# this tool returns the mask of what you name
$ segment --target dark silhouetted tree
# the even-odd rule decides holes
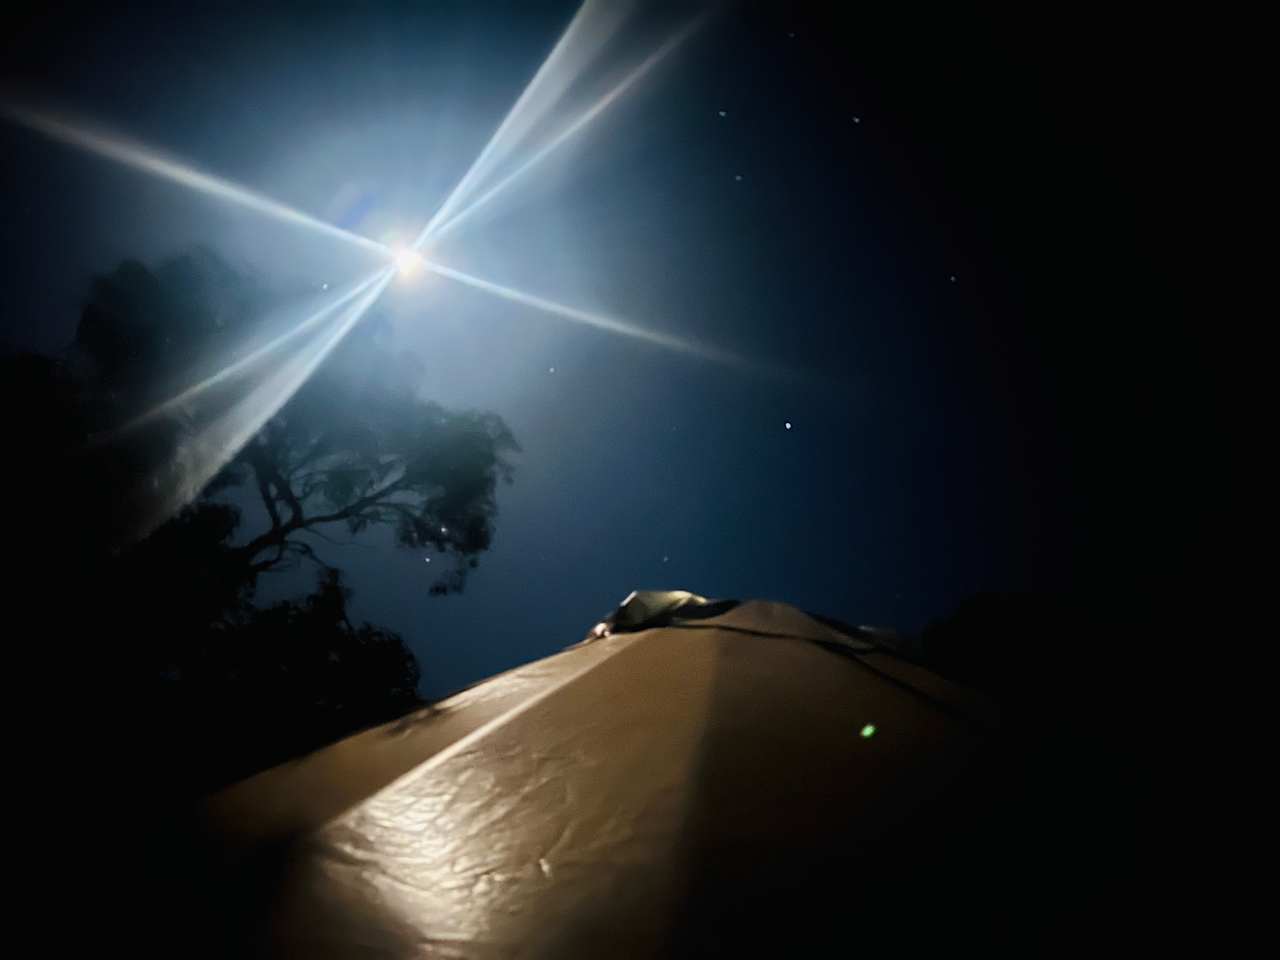
[[[422,397],[421,369],[390,348],[387,322],[372,313],[335,349],[296,393],[270,415],[178,511],[156,526],[155,507],[171,490],[192,489],[193,457],[211,423],[243,412],[245,399],[279,363],[307,348],[309,331],[227,375],[218,373],[284,333],[326,301],[320,291],[275,293],[203,250],[151,269],[130,260],[93,282],[71,350],[60,360],[28,356],[4,360],[6,410],[33,470],[6,473],[8,501],[33,505],[19,520],[19,542],[34,571],[60,566],[60,583],[75,582],[76,608],[60,611],[67,634],[85,643],[121,636],[108,659],[141,709],[155,713],[158,744],[191,785],[210,786],[400,714],[418,704],[416,662],[397,634],[349,620],[347,590],[331,549],[321,558],[316,543],[387,528],[401,547],[433,551],[444,561],[431,593],[457,592],[493,540],[497,483],[511,479],[515,441],[500,417],[482,412],[449,410]],[[263,608],[254,603],[260,577],[305,562],[316,565],[319,587],[309,596]]]
[[[336,524],[354,534],[381,523],[392,527],[401,546],[435,550],[457,561],[436,583],[436,593],[462,589],[466,571],[491,543],[497,481],[512,477],[508,455],[517,448],[508,427],[495,414],[448,410],[421,397],[420,370],[386,346],[385,323],[377,315],[367,317],[292,398],[262,426],[206,488],[206,496],[247,484],[258,496],[271,525],[239,546],[241,558],[257,572],[275,569],[299,556],[312,557],[311,546],[298,535]],[[154,273],[131,261],[96,281],[76,334],[76,360],[83,373],[90,434],[106,435],[245,354],[255,342],[258,320],[288,302],[243,279],[212,254],[202,253],[168,262]],[[143,499],[169,475],[191,469],[186,460],[194,438],[299,345],[290,343],[234,377],[178,405],[171,414],[125,437],[113,437],[111,456],[123,466]],[[126,536],[135,520],[125,512],[110,524],[116,538]]]

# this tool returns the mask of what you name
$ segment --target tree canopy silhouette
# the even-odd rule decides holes
[[[501,419],[490,413],[447,410],[419,395],[421,372],[409,358],[395,355],[386,345],[385,320],[369,316],[280,411],[270,418],[207,487],[208,494],[247,484],[259,497],[270,525],[238,547],[238,556],[258,572],[275,569],[297,557],[315,557],[310,544],[299,535],[339,524],[353,535],[378,524],[393,527],[399,545],[445,553],[458,562],[435,584],[436,593],[462,589],[466,571],[491,544],[497,481],[511,478],[514,438]],[[153,272],[131,261],[95,282],[76,335],[76,353],[93,419],[89,427],[99,435],[130,421],[182,386],[200,380],[211,359],[228,363],[247,349],[256,319],[275,310],[281,301],[210,254],[202,253],[173,260]],[[136,451],[129,466],[149,465],[153,485],[160,470],[182,471],[184,444],[252,384],[257,372],[251,367],[244,374],[187,399],[174,414],[149,426],[145,440],[126,440]],[[269,366],[278,359],[268,353],[260,366]]]
[[[390,346],[389,321],[373,313],[365,319],[284,405],[264,422],[191,501],[138,541],[132,537],[167,489],[182,489],[203,430],[235,407],[294,345],[242,362],[300,319],[287,305],[324,303],[321,291],[274,291],[205,250],[150,268],[129,260],[93,282],[71,347],[62,358],[10,357],[5,362],[6,409],[24,447],[44,472],[6,475],[11,502],[31,501],[33,488],[58,509],[19,518],[29,554],[75,570],[77,607],[62,612],[68,634],[87,641],[109,629],[130,641],[111,655],[146,709],[156,712],[166,751],[184,757],[186,780],[207,787],[403,713],[417,704],[418,664],[398,634],[349,620],[347,589],[333,549],[317,550],[323,541],[372,535],[384,528],[398,547],[430,551],[445,561],[430,593],[456,593],[493,541],[498,484],[511,479],[516,443],[505,423],[493,413],[450,410],[422,396],[422,369]],[[314,593],[263,608],[254,601],[262,575],[312,562],[318,577]]]

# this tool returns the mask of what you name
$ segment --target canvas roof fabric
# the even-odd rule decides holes
[[[850,956],[888,948],[911,956],[939,949],[992,949],[1013,943],[1034,854],[1019,832],[1017,784],[1002,750],[999,717],[988,702],[916,665],[888,646],[885,633],[830,625],[782,602],[718,602],[681,591],[636,593],[577,644],[556,655],[494,677],[422,711],[251,778],[210,799],[203,824],[215,862],[203,892],[211,953],[311,957],[620,957],[798,955],[820,949]]]

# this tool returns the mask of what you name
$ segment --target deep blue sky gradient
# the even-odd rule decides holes
[[[633,588],[684,588],[715,596],[777,598],[834,617],[916,631],[975,591],[1033,589],[1115,594],[1139,590],[1164,553],[1166,492],[1152,486],[1180,412],[1152,409],[1141,363],[1177,336],[1148,283],[1132,161],[1116,138],[1131,98],[1118,41],[1077,26],[1052,39],[1023,22],[952,13],[938,20],[863,14],[854,22],[767,5],[724,6],[678,54],[553,161],[441,246],[440,260],[494,280],[796,370],[790,382],[720,366],[551,318],[440,280],[394,287],[381,308],[398,345],[421,358],[426,397],[501,413],[522,445],[515,484],[501,493],[497,540],[462,597],[428,598],[424,557],[393,549],[383,536],[327,555],[349,571],[357,615],[401,631],[422,661],[425,693],[437,694],[572,643]],[[339,6],[309,13],[255,7],[100,14],[88,21],[35,13],[5,76],[7,88],[85,117],[319,216],[376,235],[413,235],[468,165],[574,13],[572,3]],[[127,256],[154,262],[201,242],[278,284],[341,284],[369,267],[358,253],[9,128],[2,129],[6,282],[0,285],[5,344],[56,351],[70,341],[89,279]],[[609,63],[634,63],[675,20],[653,8],[624,31]],[[306,585],[284,576],[262,594],[281,597]],[[1076,70],[1084,40],[1095,71]]]

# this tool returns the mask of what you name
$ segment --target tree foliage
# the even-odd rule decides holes
[[[205,489],[206,497],[245,485],[257,495],[270,524],[238,547],[239,557],[257,573],[275,569],[300,557],[315,559],[313,546],[301,534],[337,528],[353,535],[381,525],[392,528],[400,546],[436,551],[456,561],[434,586],[437,593],[461,590],[468,570],[492,542],[497,484],[511,478],[515,440],[501,419],[490,413],[449,410],[420,396],[420,370],[388,348],[385,322],[371,316],[255,435]],[[184,385],[200,381],[211,357],[231,363],[252,340],[256,318],[268,313],[282,301],[243,279],[213,255],[203,254],[175,260],[154,272],[129,261],[95,283],[77,332],[76,348],[93,414],[91,428],[100,434],[129,421]],[[138,476],[180,468],[183,445],[254,382],[252,371],[191,398],[174,417],[160,418],[133,446],[128,467]],[[117,443],[113,457],[129,446]]]
[[[92,283],[71,349],[62,358],[8,357],[4,363],[5,406],[18,443],[35,469],[5,474],[9,502],[55,504],[51,511],[18,512],[19,541],[36,571],[58,565],[74,585],[80,604],[62,612],[65,629],[86,642],[121,637],[109,665],[123,670],[125,685],[162,718],[167,751],[186,757],[186,779],[206,787],[404,712],[417,703],[418,665],[398,634],[349,619],[349,596],[332,542],[385,537],[401,548],[430,551],[444,561],[431,593],[456,593],[493,541],[498,484],[511,479],[515,441],[503,421],[491,413],[451,410],[424,398],[421,368],[391,349],[388,323],[374,314],[366,319],[295,394],[259,428],[191,502],[137,543],[129,539],[163,482],[187,468],[183,455],[211,423],[247,395],[276,355],[231,377],[213,376],[296,323],[297,311],[274,326],[262,322],[300,299],[298,291],[274,292],[206,251],[197,251],[151,269],[130,260]],[[305,562],[315,565],[318,586],[310,595],[264,607],[255,602],[261,577]],[[210,385],[148,419],[138,417],[201,381]]]

